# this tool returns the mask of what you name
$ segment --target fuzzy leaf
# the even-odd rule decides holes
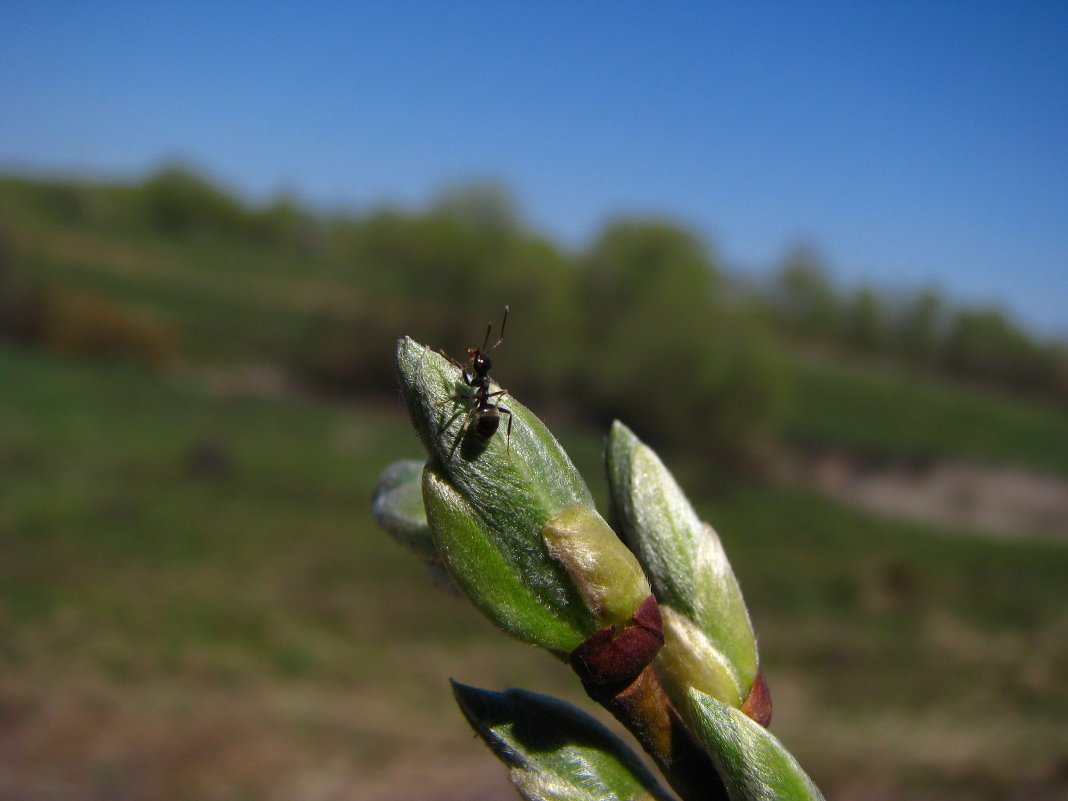
[[[416,460],[402,460],[392,464],[382,472],[372,497],[372,510],[378,524],[397,542],[412,552],[422,561],[435,585],[449,593],[456,594],[457,590],[443,564],[428,525],[422,495],[422,472],[424,463]]]

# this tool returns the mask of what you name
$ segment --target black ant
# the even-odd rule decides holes
[[[473,426],[475,435],[484,442],[489,440],[499,428],[501,414],[507,414],[509,419],[506,433],[509,451],[513,413],[501,404],[492,402],[492,399],[506,394],[506,390],[490,391],[491,380],[488,374],[492,366],[488,351],[497,348],[503,341],[509,308],[506,304],[498,339],[491,347],[487,347],[493,324],[489,322],[482,347],[476,346],[464,348],[470,360],[467,365],[462,365],[442,350],[442,354],[461,370],[465,385],[475,388],[474,396],[457,396],[448,400],[473,399],[475,404],[467,413],[465,422],[452,446],[446,461],[450,460],[464,435]]]

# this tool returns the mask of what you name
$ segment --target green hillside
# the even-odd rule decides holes
[[[522,646],[506,644],[464,605],[434,591],[417,564],[373,527],[367,503],[378,470],[392,459],[415,455],[418,444],[395,409],[288,397],[245,399],[208,394],[195,382],[160,379],[138,368],[95,366],[7,348],[0,351],[1,542],[0,616],[4,629],[0,694],[9,710],[7,750],[33,781],[100,794],[118,777],[159,775],[154,797],[245,797],[261,797],[279,776],[291,777],[303,762],[334,762],[355,786],[395,785],[416,760],[440,766],[456,758],[480,765],[481,753],[456,751],[467,743],[445,687],[445,676],[496,687],[517,684],[578,699],[566,670]],[[848,512],[816,497],[753,485],[705,500],[702,511],[717,526],[734,561],[755,616],[771,686],[783,688],[777,730],[830,793],[873,764],[905,785],[947,786],[947,796],[1008,789],[1021,776],[1045,775],[1062,759],[1068,699],[1065,602],[1068,550],[1056,545],[976,540]],[[595,437],[579,431],[568,436],[590,482],[600,483]],[[930,762],[913,746],[917,739],[959,739],[953,763]],[[53,734],[91,725],[98,747],[70,752]],[[246,775],[232,766],[250,761],[272,766]],[[192,741],[214,731],[212,749],[192,748]]]
[[[1068,477],[1068,412],[1053,405],[936,376],[847,361],[798,360],[793,369],[794,402],[784,430],[788,439],[814,448],[841,447],[874,458],[927,462],[942,459],[964,459],[990,465],[1015,465]]]
[[[463,246],[480,255],[448,254],[458,244],[418,216],[334,222],[308,217],[289,207],[250,211],[206,183],[178,209],[199,211],[207,222],[174,223],[176,213],[150,192],[152,181],[140,188],[0,180],[0,244],[19,281],[83,301],[60,349],[77,350],[104,318],[131,315],[144,324],[129,335],[171,342],[185,362],[204,364],[271,364],[312,388],[362,396],[392,392],[391,344],[402,332],[457,352],[480,334],[482,319],[508,301],[515,306],[508,345],[498,369],[510,387],[600,420],[621,414],[662,445],[698,444],[720,461],[774,438],[811,448],[844,447],[870,457],[925,460],[949,458],[1012,464],[1068,476],[1068,414],[1058,401],[1040,401],[932,372],[849,358],[806,358],[782,350],[768,360],[770,340],[746,326],[725,335],[744,343],[733,351],[713,351],[713,374],[733,359],[740,366],[712,381],[727,381],[720,389],[695,390],[691,377],[709,371],[685,359],[683,331],[664,331],[624,318],[612,351],[581,336],[565,287],[546,284],[524,288],[499,277],[495,266],[451,295],[399,295],[391,288],[416,261],[383,262],[389,255],[353,243],[373,238],[380,227],[398,226],[441,238],[442,255],[475,270],[486,255],[477,236]],[[567,282],[550,245],[515,234],[521,253],[506,249],[547,281]],[[650,404],[646,387],[664,370],[655,365],[669,358],[671,390]],[[495,283],[500,303],[478,303],[478,283]],[[685,437],[674,415],[693,421],[708,437]],[[562,295],[547,306],[546,292]],[[135,356],[150,349],[134,343]],[[442,279],[420,272],[431,284]]]
[[[613,321],[583,312],[579,299],[617,292],[609,257],[631,258],[633,245],[652,246],[682,288],[705,264],[692,241],[663,225],[616,230],[582,259],[569,259],[531,234],[514,231],[491,244],[435,217],[395,213],[368,220],[313,218],[286,203],[255,210],[197,184],[131,188],[6,179],[0,190],[0,797],[211,799],[348,796],[401,801],[442,775],[484,797],[508,796],[501,771],[471,739],[447,689],[447,677],[496,689],[520,685],[588,706],[567,670],[525,646],[506,642],[468,607],[433,588],[418,564],[374,527],[368,501],[378,473],[390,461],[419,455],[390,374],[393,339],[407,333],[456,352],[478,338],[506,300],[513,307],[494,375],[552,424],[601,498],[602,417],[634,415],[667,445],[662,452],[723,540],[751,607],[776,708],[774,728],[830,797],[858,797],[858,786],[901,799],[1062,797],[1068,744],[1068,551],[1060,541],[991,536],[867,515],[800,489],[784,489],[735,466],[786,444],[803,449],[843,448],[875,460],[965,459],[1068,475],[1068,422],[1057,402],[870,361],[799,358],[759,315],[705,286],[725,328],[667,329],[645,303],[640,262],[632,263],[630,291],[612,300],[630,314]],[[395,228],[429,234],[410,263],[462,265],[418,280],[387,260]],[[452,286],[468,270],[505,256],[528,268]],[[753,450],[731,430],[760,427]],[[739,340],[717,349],[716,331]],[[606,398],[626,387],[616,411]]]

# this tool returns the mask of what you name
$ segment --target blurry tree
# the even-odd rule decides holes
[[[102,217],[101,206],[107,193],[105,188],[84,182],[72,180],[41,182],[35,187],[38,201],[42,207],[62,220],[76,222]]]
[[[23,239],[18,235],[16,226],[4,218],[0,218],[0,340],[9,339],[25,342],[30,335],[39,293],[34,274],[29,268]]]
[[[0,219],[0,341],[14,334],[16,311],[15,262],[14,245],[8,227]]]
[[[522,215],[518,204],[507,188],[496,182],[486,181],[458,184],[447,188],[439,194],[431,206],[431,213],[439,213],[452,218],[487,236],[505,236],[514,234],[522,229]]]
[[[963,376],[997,382],[1017,390],[1040,391],[1055,395],[1064,400],[1065,374],[1068,370],[1065,347],[1056,343],[1040,343],[1035,341],[1013,323],[1003,312],[993,309],[960,311],[953,317],[944,346],[944,363],[949,370]]]
[[[191,169],[181,165],[167,165],[149,177],[140,187],[145,216],[150,224],[162,232],[174,235],[238,235],[247,233],[249,225],[249,214],[237,199]]]
[[[1065,400],[1068,396],[1068,360],[1063,343],[1039,341],[1000,312],[969,309],[952,314],[936,291],[925,291],[904,301],[882,290],[866,289],[847,296],[833,285],[815,248],[798,246],[787,253],[764,300],[761,322],[727,283],[705,245],[685,229],[665,221],[623,221],[607,226],[588,252],[576,258],[523,225],[519,206],[501,185],[488,182],[451,186],[420,211],[383,209],[367,214],[323,217],[283,194],[265,206],[253,207],[188,167],[170,164],[136,185],[0,176],[0,211],[13,232],[44,224],[71,224],[111,238],[156,231],[170,236],[227,239],[279,252],[279,265],[296,252],[307,269],[323,268],[350,289],[347,309],[328,302],[293,325],[272,327],[268,358],[281,358],[320,383],[349,393],[390,388],[392,341],[400,329],[462,357],[464,346],[480,343],[490,320],[497,326],[505,303],[512,306],[507,341],[493,375],[538,403],[561,399],[579,415],[606,412],[624,394],[649,417],[645,435],[665,444],[680,429],[671,414],[701,421],[709,444],[744,451],[772,430],[784,389],[767,320],[795,341],[824,343]],[[0,328],[28,332],[43,307],[44,290],[36,276],[8,252],[0,262]],[[86,349],[107,350],[101,340],[152,338],[132,324],[121,337],[117,320],[128,312],[83,300],[53,305],[59,316],[71,319]],[[225,335],[263,351],[263,331],[237,318]],[[673,385],[674,363],[693,367],[687,386]]]
[[[976,311],[968,310],[958,312],[953,318],[945,343],[945,363],[949,369],[959,374],[987,378],[995,378],[1003,375],[1009,363],[1020,351],[1021,342],[1017,332],[1002,312],[993,309]]]
[[[873,354],[881,352],[886,348],[888,337],[888,328],[886,311],[875,292],[869,288],[862,288],[856,291],[842,310],[841,326],[843,339],[846,345],[862,353]]]
[[[528,233],[519,225],[514,204],[499,187],[479,185],[453,189],[421,213],[382,209],[361,220],[343,220],[333,226],[332,258],[343,261],[368,297],[364,308],[348,323],[326,322],[316,347],[324,351],[310,361],[330,363],[328,383],[359,387],[359,373],[392,371],[392,341],[398,330],[408,331],[419,340],[433,343],[462,360],[464,347],[482,342],[489,321],[498,329],[505,304],[513,307],[499,369],[493,373],[503,384],[535,399],[557,396],[570,375],[569,360],[577,316],[573,267],[568,258],[547,240]],[[373,349],[378,355],[373,364],[353,353],[356,347]],[[508,364],[522,364],[524,369],[508,372]],[[361,344],[344,346],[346,340]]]
[[[912,297],[906,302],[897,318],[895,336],[897,350],[907,362],[927,366],[932,365],[937,357],[946,326],[946,305],[940,294],[935,289],[928,289]]]
[[[772,290],[772,307],[789,330],[805,337],[817,339],[827,339],[837,334],[839,323],[839,302],[822,261],[814,249],[806,246],[798,246],[791,250],[784,259]]]
[[[666,222],[619,221],[607,227],[584,258],[580,280],[580,297],[585,325],[577,349],[583,356],[574,384],[576,394],[603,417],[627,418],[651,440],[675,446],[701,446],[715,450],[721,458],[748,459],[758,456],[774,429],[784,386],[771,341],[752,316],[730,306],[720,290],[720,274],[705,246],[690,233]]]
[[[268,246],[305,254],[317,253],[325,247],[326,234],[322,223],[298,204],[294,197],[283,193],[275,197],[266,207],[250,212],[249,217],[250,234],[261,243]]]

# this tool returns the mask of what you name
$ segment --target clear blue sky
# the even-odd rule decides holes
[[[799,240],[817,245],[838,279],[907,287],[935,284],[962,302],[997,302],[1042,331],[1068,333],[1068,2],[615,3],[408,3],[61,2],[6,0],[0,8],[0,168],[136,176],[167,158],[184,157],[252,198],[287,189],[313,204],[364,207],[383,201],[420,205],[448,184],[469,179],[500,179],[514,191],[529,222],[569,246],[582,246],[615,213],[671,214],[706,235],[726,263],[766,269]]]

